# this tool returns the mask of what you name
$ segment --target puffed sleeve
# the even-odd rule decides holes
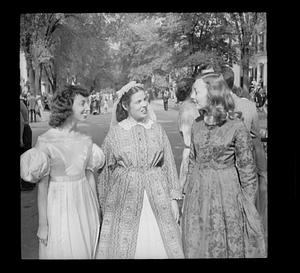
[[[20,175],[23,180],[33,183],[36,183],[44,177],[50,174],[50,164],[48,155],[46,153],[35,147],[28,150],[24,153],[21,155],[20,162]]]
[[[101,148],[97,145],[93,143],[91,149],[91,151],[89,159],[86,168],[94,172],[103,167],[103,166],[105,162],[105,156]]]
[[[253,145],[251,141],[251,137],[249,131],[243,123],[240,123],[235,133],[235,145],[236,161],[236,165],[239,174],[241,186],[243,191],[252,203],[254,203],[256,193],[258,184],[257,177],[256,167],[253,156]]]

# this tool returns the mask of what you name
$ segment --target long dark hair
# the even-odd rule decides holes
[[[231,118],[235,118],[234,111],[235,106],[234,101],[231,95],[230,90],[226,82],[223,77],[220,73],[211,73],[199,78],[203,80],[207,87],[208,93],[208,105],[201,110],[202,113],[208,116],[212,117],[217,124],[221,124],[226,121],[227,117]]]
[[[128,108],[131,101],[131,99],[132,95],[140,91],[144,91],[144,88],[140,86],[135,86],[131,88],[121,97],[121,98],[118,104],[117,103],[116,114],[116,118],[118,122],[119,122],[127,118],[128,116],[128,111],[124,108]]]
[[[177,84],[176,97],[178,101],[184,101],[190,96],[192,89],[193,84],[195,80],[194,78],[184,78],[180,80],[179,80]]]

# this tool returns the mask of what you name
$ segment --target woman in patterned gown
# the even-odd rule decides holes
[[[89,110],[88,91],[79,87],[71,86],[61,91],[57,91],[53,98],[49,124],[52,128],[38,137],[35,147],[22,154],[20,163],[21,171],[21,177],[26,181],[34,183],[38,182],[38,205],[39,223],[37,235],[39,239],[39,259],[94,259],[100,230],[99,207],[96,190],[96,186],[93,172],[103,166],[105,159],[103,152],[97,145],[92,143],[91,137],[77,131],[77,123],[86,120]]]
[[[153,114],[149,113],[148,102],[143,87],[135,82],[130,82],[119,91],[119,98],[116,102],[114,108],[111,127],[103,143],[103,148],[106,158],[106,163],[98,178],[98,189],[100,204],[103,211],[103,219],[100,236],[99,247],[97,254],[97,259],[150,259],[183,258],[183,254],[180,229],[178,223],[179,214],[177,200],[182,198],[181,190],[178,180],[175,163],[168,138],[163,128],[151,118]]]
[[[197,103],[203,118],[198,118],[192,128],[188,173],[186,183],[184,187],[185,195],[183,213],[183,247],[186,258],[233,258],[266,257],[262,223],[255,206],[255,196],[257,188],[257,179],[255,165],[253,158],[250,134],[243,122],[235,117],[234,108],[234,103],[227,85],[222,76],[216,73],[211,73],[196,80],[193,87],[192,97]]]

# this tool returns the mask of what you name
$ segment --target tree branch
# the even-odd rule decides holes
[[[238,19],[236,18],[236,14],[234,13],[232,13],[231,16],[235,24],[237,32],[237,33],[238,38],[241,48],[243,44],[242,42],[241,31],[238,24]]]
[[[49,19],[48,20],[50,23],[48,24],[45,36],[46,40],[47,39],[50,27],[51,23],[52,18],[54,14],[55,13],[51,13]]]

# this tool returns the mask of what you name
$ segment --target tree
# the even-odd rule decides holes
[[[150,79],[155,75],[166,76],[170,72],[172,64],[171,62],[172,50],[160,36],[159,31],[161,24],[161,17],[153,17],[151,18],[147,18],[143,20],[137,24],[131,24],[130,26],[137,38],[137,45],[135,54],[133,55],[132,64],[129,76],[134,79],[142,81],[146,81]]]
[[[70,22],[61,29],[61,35],[60,44],[55,53],[55,63],[58,74],[58,78],[60,86],[75,80],[78,83],[90,89],[100,88],[104,78],[107,81],[110,77],[109,73],[110,63],[108,52],[107,37],[105,33],[105,24],[103,14],[78,14],[79,21]]]
[[[53,57],[52,53],[56,43],[55,39],[53,39],[54,35],[53,35],[56,30],[60,25],[64,15],[59,13],[53,13],[49,14],[41,13],[37,13],[35,14],[21,14],[20,23],[20,45],[25,54],[26,61],[28,69],[29,79],[31,90],[34,94],[39,94],[41,91],[41,79],[44,68],[50,63]]]
[[[179,13],[177,14],[167,14],[164,19],[161,30],[161,36],[167,40],[169,45],[175,49],[173,55],[172,63],[177,70],[181,68],[187,68],[188,74],[194,76],[199,72],[199,68],[205,64],[209,63],[214,65],[216,70],[220,69],[225,64],[232,62],[232,60],[236,60],[236,52],[230,49],[228,38],[228,32],[226,29],[222,15],[218,13]]]
[[[32,91],[36,94],[40,93],[41,79],[43,77],[47,78],[53,92],[59,87],[64,85],[72,79],[75,79],[84,85],[93,88],[97,83],[97,76],[108,74],[104,67],[107,67],[106,40],[105,42],[104,22],[102,14],[67,14],[57,13],[47,14],[40,13],[36,14],[21,14],[21,47],[25,54],[29,71],[31,87]]]
[[[240,56],[243,75],[243,89],[247,91],[249,90],[249,63],[251,55],[253,51],[253,46],[251,45],[251,41],[253,37],[257,32],[257,25],[261,24],[266,22],[266,13],[253,13],[247,12],[249,13],[230,13],[230,19],[232,20],[231,24],[233,25],[234,35],[237,35],[238,41],[241,57]]]

